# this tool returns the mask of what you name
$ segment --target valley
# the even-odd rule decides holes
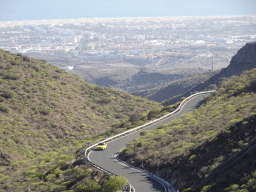
[[[231,58],[237,51],[244,44],[255,40],[255,16],[250,15],[246,16],[220,16],[198,17],[160,17],[148,18],[144,17],[134,18],[96,18],[90,19],[82,18],[78,19],[50,20],[40,20],[12,22],[0,22],[0,48],[4,49],[16,54],[21,53],[37,59],[44,59],[52,64],[73,74],[77,74],[87,82],[104,87],[111,87],[117,90],[121,90],[129,93],[166,86],[174,81],[212,70],[219,70],[228,66]],[[140,71],[150,74],[154,82],[144,76]]]
[[[209,192],[234,190],[246,192],[256,191],[255,166],[255,102],[255,83],[256,79],[255,62],[256,42],[244,44],[230,60],[230,64],[218,71],[211,71],[198,68],[180,71],[175,69],[159,73],[140,67],[138,71],[125,70],[116,68],[116,64],[109,65],[109,69],[113,70],[113,74],[109,80],[96,73],[94,77],[98,77],[98,81],[107,85],[115,78],[120,82],[126,78],[133,82],[141,81],[141,86],[145,86],[145,80],[152,83],[158,79],[157,85],[165,85],[164,80],[179,82],[182,87],[191,80],[191,85],[181,93],[171,98],[161,98],[161,103],[150,100],[108,87],[101,87],[84,81],[79,74],[72,74],[49,63],[44,59],[38,60],[19,53],[14,54],[0,49],[0,119],[1,123],[0,148],[0,191],[64,191],[82,192],[90,187],[95,191],[112,189],[119,181],[124,181],[124,177],[111,177],[96,169],[89,163],[83,160],[83,151],[88,146],[88,142],[95,144],[103,139],[136,127],[174,111],[182,100],[191,93],[215,88],[216,92],[208,97],[193,110],[159,126],[152,130],[145,130],[140,133],[140,137],[129,142],[121,152],[119,158],[136,167],[146,169],[164,179],[174,187],[187,192],[205,191]],[[142,89],[139,83],[129,85],[123,82],[128,91]],[[154,91],[138,92],[147,97],[159,94],[160,88]],[[124,67],[132,67],[129,63]]]

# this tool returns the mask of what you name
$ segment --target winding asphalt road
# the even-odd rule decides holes
[[[202,102],[208,94],[199,95],[193,98],[186,103],[180,111],[173,115],[163,120],[149,126],[136,132],[130,134],[126,136],[109,142],[108,145],[108,149],[104,151],[92,151],[87,157],[95,164],[117,175],[120,175],[128,179],[129,183],[135,188],[136,192],[166,192],[166,187],[157,181],[148,176],[141,173],[134,169],[121,165],[115,161],[114,162],[113,154],[120,150],[122,148],[129,142],[136,138],[140,137],[140,132],[143,130],[149,130],[154,129],[163,124],[165,124],[174,119],[179,118],[182,114],[187,113],[193,110],[198,108],[202,103]]]

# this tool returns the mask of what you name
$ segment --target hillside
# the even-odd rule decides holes
[[[88,180],[96,182],[102,189],[104,182],[108,177],[79,161],[75,161],[79,156],[79,151],[86,149],[88,141],[92,142],[96,142],[103,139],[105,135],[115,134],[115,130],[111,128],[113,124],[127,120],[135,113],[145,113],[162,106],[158,103],[109,88],[104,88],[87,83],[76,75],[72,75],[48,63],[44,60],[37,60],[20,54],[14,55],[6,51],[0,50],[0,151],[0,191],[23,191],[30,189],[33,191],[62,191],[66,189],[78,190],[77,186]],[[105,132],[109,129],[113,132]],[[77,176],[74,180],[74,175]]]
[[[75,69],[69,73],[76,74],[87,82],[103,87],[110,87],[116,90],[121,90],[129,93],[142,90],[151,89],[156,87],[165,86],[169,84],[170,82],[185,78],[194,76],[207,71],[206,69],[198,68],[177,68],[159,71],[155,70],[149,70],[143,67],[140,67],[133,65],[125,63],[114,63],[112,64],[106,64],[102,65],[98,64],[92,65],[87,64],[86,66],[77,68],[80,70]]]
[[[200,108],[182,116],[178,119],[174,120],[151,131],[145,131],[141,133],[142,137],[131,142],[127,146],[121,153],[121,158],[137,167],[141,167],[157,174],[169,181],[175,188],[179,188],[183,191],[205,192],[228,191],[236,191],[251,192],[256,190],[256,167],[255,154],[256,132],[255,128],[256,116],[256,69],[244,72],[241,76],[232,76],[228,81],[224,81],[214,94],[208,97],[205,102]]]
[[[218,71],[208,71],[210,72],[201,73],[192,77],[188,77],[183,79],[172,82],[168,85],[163,87],[157,87],[153,89],[150,89],[133,92],[130,94],[137,96],[138,96],[152,100],[157,102],[161,102],[177,95],[183,94],[197,85],[204,82],[214,75],[215,75],[220,72]],[[211,88],[215,86],[213,86],[208,87]]]
[[[223,68],[219,73],[213,76],[204,82],[197,85],[188,91],[187,93],[178,95],[178,96],[163,101],[163,105],[167,106],[180,100],[181,97],[186,97],[190,95],[190,92],[201,91],[206,90],[210,86],[216,86],[218,87],[222,82],[226,80],[230,77],[234,75],[239,75],[243,73],[243,71],[250,70],[254,68],[256,68],[256,42],[252,42],[254,43],[248,43],[239,50],[238,50],[237,54],[233,56],[227,68]]]

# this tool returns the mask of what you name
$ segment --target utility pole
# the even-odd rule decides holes
[[[212,72],[213,70],[213,52],[212,54]]]

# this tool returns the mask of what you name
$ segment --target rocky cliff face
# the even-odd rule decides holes
[[[238,75],[242,73],[243,71],[250,70],[254,68],[256,68],[256,42],[252,43],[248,43],[239,50],[235,56],[233,56],[229,66],[228,67],[221,70],[220,75],[222,76],[229,77],[233,75]]]
[[[191,89],[186,93],[169,99],[164,101],[162,105],[169,105],[174,103],[180,100],[181,97],[186,97],[190,95],[190,92],[203,91],[210,89],[217,86],[217,87],[225,80],[230,77],[234,75],[239,75],[244,72],[242,71],[250,70],[254,68],[256,68],[256,42],[252,42],[254,43],[248,43],[239,50],[238,50],[237,54],[233,56],[230,62],[230,64],[227,68],[223,68],[219,73],[213,76],[203,83],[201,83],[197,85]]]

